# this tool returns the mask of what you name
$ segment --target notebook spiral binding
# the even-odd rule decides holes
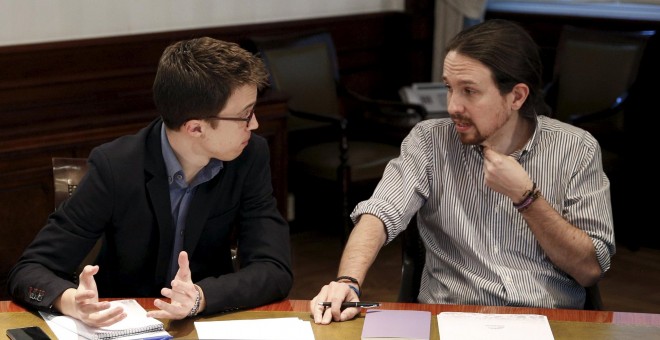
[[[152,325],[141,327],[126,329],[111,331],[101,331],[97,332],[93,338],[93,340],[104,340],[111,339],[119,337],[139,334],[152,332],[164,330],[164,326],[162,325]]]

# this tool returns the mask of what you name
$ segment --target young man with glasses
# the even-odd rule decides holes
[[[208,314],[262,305],[287,297],[292,285],[289,227],[277,209],[271,182],[268,145],[265,139],[251,132],[260,126],[254,112],[258,90],[267,83],[267,72],[261,60],[235,44],[208,38],[200,38],[175,43],[166,48],[160,60],[152,94],[160,117],[136,134],[122,137],[94,149],[88,159],[89,171],[70,199],[56,210],[11,271],[9,282],[10,292],[16,302],[41,310],[55,310],[81,320],[90,326],[106,326],[121,320],[126,316],[120,308],[109,308],[109,302],[99,302],[99,297],[166,297],[155,301],[156,310],[148,312],[150,316],[167,319],[181,319],[201,313]],[[101,236],[104,244],[94,266],[88,265],[78,274],[71,275]],[[239,245],[240,270],[234,273],[230,247],[234,237]]]

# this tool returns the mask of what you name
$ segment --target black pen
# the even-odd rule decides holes
[[[341,307],[342,309],[354,307],[357,308],[368,308],[379,307],[381,303],[375,302],[364,302],[360,301],[358,302],[342,302]],[[331,302],[320,302],[317,304],[325,307],[329,307],[331,306]]]

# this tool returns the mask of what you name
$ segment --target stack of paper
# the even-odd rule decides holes
[[[150,338],[167,339],[173,338],[170,334],[164,330],[164,326],[162,322],[154,318],[146,316],[147,311],[133,299],[111,301],[111,308],[121,306],[127,314],[126,318],[110,326],[104,327],[92,327],[85,324],[81,321],[68,316],[43,312],[39,312],[59,340],[74,339],[84,338],[85,339],[123,339],[121,340]]]
[[[239,340],[243,339],[258,340],[315,340],[311,323],[295,317],[287,317],[285,318],[275,318],[265,319],[243,320],[211,321],[194,322],[197,333],[199,339],[226,339]]]
[[[363,340],[380,340],[384,339],[389,340],[429,340],[430,336],[431,320],[431,312],[426,311],[404,310],[368,310],[366,313],[361,338]]]
[[[497,314],[475,313],[449,312],[442,312],[437,316],[440,338],[443,340],[474,340],[478,339],[499,340],[526,340],[532,338],[538,340],[553,340],[554,338],[547,317],[543,315],[529,314]]]

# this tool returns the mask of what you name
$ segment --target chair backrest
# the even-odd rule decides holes
[[[55,157],[52,160],[52,164],[54,187],[54,208],[56,209],[66,200],[71,196],[87,172],[88,166],[86,158],[77,158]],[[82,262],[78,268],[77,273],[81,272],[85,265],[93,264],[101,250],[103,242],[103,238],[101,238]],[[76,274],[73,279],[78,279]]]
[[[556,118],[567,122],[571,116],[600,111],[608,108],[617,103],[635,81],[641,59],[648,41],[655,31],[626,32],[597,30],[565,26],[561,32],[554,67],[554,81],[557,87],[555,110]]]
[[[406,229],[402,234],[402,269],[401,284],[398,298],[398,302],[417,302],[417,299],[421,285],[421,276],[425,262],[426,250],[419,235],[416,218],[413,218]],[[586,292],[586,298],[584,308],[586,310],[603,310],[603,305],[598,285],[585,288]]]
[[[52,165],[54,189],[54,208],[56,209],[64,200],[68,199],[75,190],[79,183],[86,173],[88,169],[87,160],[86,158],[72,158],[56,157],[52,159]]]
[[[337,87],[339,77],[335,47],[330,34],[324,31],[316,31],[290,35],[253,37],[249,38],[254,44],[270,72],[270,82],[272,88],[290,95],[289,106],[292,110],[334,116],[341,114],[338,100]]]

